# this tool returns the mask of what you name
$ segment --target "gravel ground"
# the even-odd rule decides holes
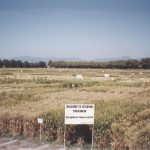
[[[67,147],[64,149],[64,145],[53,144],[43,143],[39,144],[41,143],[33,142],[32,140],[32,142],[28,140],[21,140],[9,138],[0,138],[0,150],[77,150],[81,150],[81,148],[67,148]]]
[[[47,144],[41,143],[42,144],[37,143],[24,140],[8,139],[4,138],[0,138],[0,150],[64,150],[64,149],[63,145],[57,145],[49,144],[45,143]]]

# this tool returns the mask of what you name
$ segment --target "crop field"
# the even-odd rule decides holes
[[[36,69],[12,69],[4,68],[0,70],[0,136],[12,136],[22,138],[28,138],[37,139],[39,136],[39,125],[36,118],[40,117],[44,119],[44,122],[42,128],[42,139],[45,141],[52,142],[63,143],[64,131],[64,104],[71,103],[91,103],[95,104],[95,113],[94,136],[94,147],[98,149],[103,149],[110,148],[118,150],[129,149],[129,150],[142,149],[147,150],[150,146],[150,74],[150,70],[123,70],[91,69],[56,69],[52,68]],[[68,143],[74,140],[74,138],[78,146],[83,145],[86,141],[81,142],[77,132],[76,136],[71,138],[70,133],[72,129],[76,130],[77,126],[67,126],[66,138]],[[83,75],[83,79],[77,79],[75,75]],[[110,77],[104,77],[104,74],[110,74]]]

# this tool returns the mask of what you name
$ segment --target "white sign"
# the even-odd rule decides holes
[[[66,104],[65,107],[65,124],[71,124],[69,125],[78,124],[94,124],[94,113],[95,105],[93,104]]]
[[[106,78],[109,78],[110,76],[110,74],[104,74],[105,79]]]
[[[38,118],[37,122],[38,120],[38,123],[43,124],[43,119],[42,118]]]

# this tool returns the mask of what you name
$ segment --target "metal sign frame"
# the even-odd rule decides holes
[[[91,150],[93,149],[93,145],[94,141],[93,142],[94,137],[93,139],[94,135],[94,121],[93,119],[93,123],[89,123],[89,124],[88,123],[82,124],[66,124],[64,119],[64,150],[66,149],[66,135],[65,137],[66,133],[66,125],[87,125],[92,125],[92,137]],[[92,105],[93,107],[94,115],[93,113],[93,118],[94,120],[95,108],[95,104],[65,104],[65,109],[66,109],[66,105]],[[64,117],[65,119],[66,115],[64,112]],[[66,112],[66,110],[64,111]]]

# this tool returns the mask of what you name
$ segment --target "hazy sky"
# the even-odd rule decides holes
[[[0,0],[0,58],[20,56],[61,57],[77,57],[85,59],[90,59],[106,57],[107,58],[113,57],[128,56],[135,58],[144,57],[150,57],[150,0]]]

